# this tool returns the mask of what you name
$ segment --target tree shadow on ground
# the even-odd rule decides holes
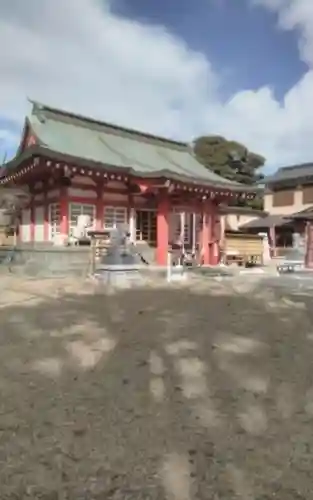
[[[313,376],[312,372],[313,338],[311,318],[312,300],[309,296],[287,297],[280,291],[256,289],[253,294],[235,294],[225,289],[211,290],[165,289],[131,289],[108,295],[101,293],[65,294],[52,298],[42,297],[36,304],[28,303],[4,307],[0,312],[2,331],[0,338],[1,365],[0,372],[0,486],[1,498],[90,499],[170,499],[179,500],[202,499],[268,499],[274,496],[286,500],[311,499],[311,452],[313,445],[311,426],[313,415]]]

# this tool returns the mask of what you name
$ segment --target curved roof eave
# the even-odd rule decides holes
[[[177,175],[170,171],[162,169],[151,173],[141,172],[131,167],[121,167],[117,165],[111,165],[66,154],[55,151],[41,145],[35,145],[29,147],[19,155],[3,165],[2,177],[4,177],[9,170],[17,168],[23,161],[35,156],[43,156],[49,159],[72,163],[83,166],[87,166],[91,168],[100,168],[114,171],[118,170],[119,172],[137,177],[147,178],[164,177],[179,182],[183,182],[195,185],[201,185],[214,187],[234,191],[256,193],[262,190],[256,186],[247,186],[237,183],[227,182],[215,182],[207,180],[203,178],[192,178],[187,176]]]

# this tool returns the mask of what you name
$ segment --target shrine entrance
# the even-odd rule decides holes
[[[141,209],[136,211],[136,242],[144,242],[151,246],[155,247],[157,240],[157,215],[155,209]]]
[[[136,241],[143,241],[152,246],[156,246],[157,238],[157,212],[153,209],[141,209],[136,211]],[[191,247],[193,236],[193,214],[189,213],[184,213],[182,222],[180,211],[173,210],[169,219],[171,239],[176,239],[183,231],[184,239],[184,243],[187,247]],[[183,229],[181,226],[183,223]]]

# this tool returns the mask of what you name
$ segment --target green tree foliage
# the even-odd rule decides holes
[[[206,168],[227,179],[241,183],[245,185],[253,185],[264,177],[259,171],[263,166],[265,162],[265,158],[258,154],[251,152],[243,145],[235,141],[230,141],[221,136],[204,136],[197,139],[194,143],[194,152],[199,162],[203,164]],[[262,200],[256,199],[249,205],[255,208],[262,208]]]

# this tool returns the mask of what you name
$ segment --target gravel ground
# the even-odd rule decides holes
[[[0,499],[151,500],[220,500],[313,499],[312,453],[313,449],[313,334],[311,285],[288,277],[283,280],[241,276],[230,280],[196,279],[190,284],[162,287],[158,285],[106,294],[96,291],[93,283],[67,280],[22,281],[13,277],[3,278],[0,302]]]

